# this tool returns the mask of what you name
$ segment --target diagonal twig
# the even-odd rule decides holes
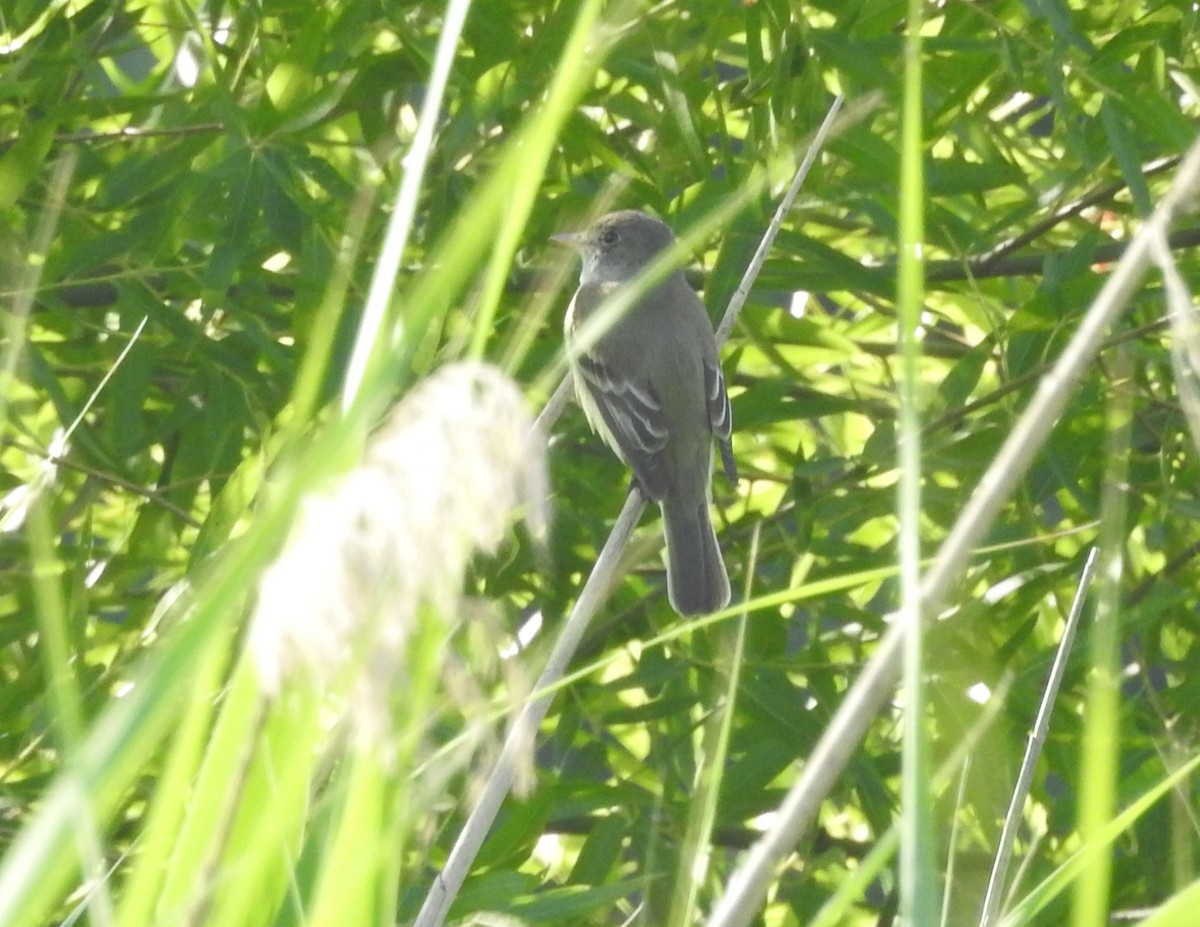
[[[1029,740],[1003,826],[985,895],[980,927],[991,927],[997,920],[1007,877],[1008,869],[1023,811],[1032,783],[1035,766],[1049,732],[1050,717],[1065,671],[1074,638],[1096,567],[1098,552],[1094,547],[1087,557],[1067,619]]]

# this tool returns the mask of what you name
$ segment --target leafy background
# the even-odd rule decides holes
[[[447,11],[432,3],[11,2],[3,6],[0,56],[0,273],[6,316],[0,534],[0,878],[17,879],[77,769],[93,811],[94,844],[77,834],[12,896],[11,923],[56,922],[73,913],[124,924],[319,922],[321,885],[356,866],[372,873],[363,921],[409,922],[447,852],[521,685],[482,664],[535,612],[543,634],[517,659],[531,677],[547,637],[565,617],[627,492],[625,475],[573,408],[555,426],[549,448],[553,522],[542,551],[520,530],[466,580],[489,603],[488,638],[471,631],[475,607],[444,617],[442,651],[416,649],[393,697],[398,726],[418,745],[383,775],[375,832],[353,858],[336,858],[342,810],[364,762],[313,719],[311,703],[294,731],[269,708],[243,730],[245,755],[227,745],[253,589],[291,520],[286,504],[358,458],[366,425],[431,371],[473,351],[499,364],[543,401],[574,271],[545,243],[611,192],[616,202],[664,215],[678,230],[749,190],[746,206],[695,253],[705,300],[716,319],[736,287],[799,157],[836,94],[870,102],[826,145],[723,353],[743,481],[715,487],[719,532],[735,589],[792,593],[752,606],[701,911],[710,909],[740,853],[773,811],[896,607],[896,252],[905,3],[614,4],[579,59],[561,58],[591,4],[489,0],[471,8],[457,47],[391,312],[409,325],[401,360],[374,388],[356,428],[338,432],[338,398]],[[1197,13],[1186,3],[949,2],[927,12],[923,89],[927,291],[923,317],[921,537],[929,551],[944,535],[1196,132]],[[1123,807],[1197,752],[1197,461],[1177,399],[1157,278],[1143,286],[928,639],[928,737],[935,764],[976,736],[960,786],[937,793],[930,835],[950,923],[973,923],[1031,720],[1087,553],[1098,539],[1117,394],[1131,397],[1125,522],[1110,527],[1122,541],[1119,717],[1111,750]],[[679,627],[665,593],[652,513],[577,665],[598,665],[555,697],[525,797],[507,803],[453,912],[502,911],[534,923],[666,923],[698,771],[705,768],[698,732],[720,704],[729,624],[694,628],[665,642],[655,638]],[[899,804],[901,698],[882,714],[780,877],[764,919],[807,924],[903,811]],[[1017,849],[1022,871],[1013,900],[1027,898],[1079,845],[1080,767],[1091,637],[1086,621],[1054,716]],[[1142,912],[1179,894],[1195,879],[1195,788],[1189,784],[1142,816],[1114,842],[1108,912]],[[283,828],[286,863],[263,850],[259,904],[237,906],[230,883],[254,831],[256,756],[289,735],[302,763]],[[887,923],[898,902],[889,869],[836,912],[841,923]],[[488,186],[529,170],[538,185],[528,219],[487,205]],[[560,126],[536,126],[551,86],[565,72],[583,82]],[[477,275],[519,234],[494,313]],[[477,675],[479,703],[448,698],[447,652]],[[982,728],[976,685],[1009,682],[1000,715]],[[175,807],[163,858],[151,859],[153,808]],[[1176,231],[1180,270],[1195,281],[1194,224]],[[199,610],[183,620],[166,606],[184,587],[198,591]],[[1069,894],[1028,915],[1032,924],[1068,917]],[[204,772],[226,753],[228,780],[206,792]],[[229,821],[191,845],[197,817]],[[548,138],[546,170],[528,153]],[[811,596],[816,580],[837,580],[837,590]],[[155,883],[143,906],[122,900]]]

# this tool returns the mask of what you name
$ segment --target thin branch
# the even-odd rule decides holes
[[[927,262],[927,283],[948,284],[967,280],[996,279],[1042,275],[1047,260],[1064,253],[1061,249],[994,259],[986,255],[954,259],[940,259]],[[119,290],[109,281],[122,278],[140,278],[164,300],[189,297],[185,292],[157,292],[168,285],[166,273],[147,277],[143,271],[120,271],[82,280],[45,284],[39,288],[38,293],[56,292],[58,301],[69,308],[96,309],[112,307],[119,300]],[[538,289],[545,274],[541,269],[518,270],[514,270],[508,289],[510,293],[532,292]],[[1187,251],[1200,245],[1200,228],[1186,228],[1171,233],[1167,239],[1171,251]],[[864,267],[863,272],[878,277],[873,287],[879,291],[886,290],[895,273],[894,259],[887,259],[872,267]],[[1101,264],[1118,260],[1126,246],[1121,242],[1105,242],[1098,245],[1093,254],[1093,262]],[[277,300],[286,301],[295,298],[294,287],[269,282],[267,292]],[[771,302],[785,299],[790,294],[780,290],[766,290],[759,293],[760,300]],[[685,275],[693,286],[697,288],[704,275],[697,269],[685,269]],[[246,288],[234,285],[225,292],[234,299]],[[175,268],[173,273],[193,271],[193,266]],[[405,270],[415,272],[420,268],[412,267]],[[0,297],[10,295],[0,289]]]
[[[605,600],[617,576],[620,558],[645,506],[642,496],[636,489],[630,494],[560,635],[535,686],[533,693],[507,734],[504,745],[479,800],[468,817],[441,872],[437,875],[412,927],[435,927],[442,924],[450,905],[460,889],[505,797],[511,788],[518,762],[529,753],[530,746],[557,690],[557,686],[596,612]]]
[[[942,415],[925,426],[925,434],[952,427],[979,410],[997,402],[1005,396],[1039,379],[1050,369],[1050,363],[1043,363],[1024,373],[1007,381],[992,391],[964,405],[948,410]],[[1101,351],[1135,340],[1164,328],[1167,322],[1160,319],[1135,328],[1120,332],[1106,339],[1101,346]]]
[[[542,434],[550,434],[550,430],[561,414],[570,398],[572,391],[572,377],[568,374],[560,382],[536,419],[534,427]]]
[[[8,445],[31,455],[39,457],[49,465],[74,471],[137,495],[169,512],[190,527],[199,529],[203,524],[185,510],[162,495],[159,491],[108,472],[100,470],[66,456],[56,454],[51,450],[44,450],[20,441],[11,441]]]
[[[1168,560],[1164,566],[1158,570],[1152,572],[1129,593],[1125,603],[1126,609],[1132,609],[1142,602],[1150,593],[1161,587],[1163,579],[1170,577],[1181,571],[1200,555],[1200,541],[1196,541],[1186,547]]]
[[[1123,179],[1101,186],[1061,206],[1048,216],[1031,227],[974,259],[980,268],[985,268],[994,262],[998,262],[1045,234],[1061,223],[1078,215],[1088,208],[1110,200],[1129,186]],[[1180,157],[1176,155],[1154,160],[1143,166],[1142,177],[1152,177],[1179,164]]]
[[[843,96],[838,95],[831,105],[788,189],[777,208],[770,224],[732,297],[716,333],[718,348],[725,343],[773,244],[784,220],[790,211],[818,153],[822,150],[844,101]],[[873,97],[857,105],[856,110],[876,105]]]
[[[1042,273],[1047,258],[1064,252],[1060,250],[1023,255],[1011,255],[1001,258],[992,258],[987,255],[959,260],[939,260],[928,262],[928,277],[929,282],[946,283],[969,279],[988,279],[1038,275]],[[1127,243],[1112,241],[1098,244],[1092,254],[1092,262],[1097,263],[1106,263],[1118,260],[1128,247]],[[1200,227],[1180,230],[1168,236],[1167,240],[1172,250],[1186,250],[1200,244]]]
[[[1034,768],[1047,738],[1050,725],[1050,716],[1064,675],[1076,632],[1097,563],[1097,549],[1091,548],[1085,563],[1030,736],[1003,826],[985,896],[980,927],[990,927],[997,921],[1014,844],[1033,779]]]
[[[210,133],[219,133],[225,131],[226,126],[220,122],[208,122],[191,125],[164,128],[150,128],[128,127],[106,132],[86,131],[81,132],[56,134],[52,140],[55,145],[102,143],[117,141],[134,141],[151,138],[187,136]],[[18,141],[18,136],[11,136],[0,140],[0,151],[6,150]]]

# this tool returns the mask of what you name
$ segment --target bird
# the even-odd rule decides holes
[[[607,298],[630,283],[676,239],[667,223],[639,210],[621,210],[600,217],[586,231],[554,235],[551,240],[574,248],[581,257],[580,283],[565,314],[564,333],[575,392],[591,427],[633,471],[634,486],[661,508],[666,546],[668,601],[681,617],[720,611],[730,600],[730,583],[710,515],[713,440],[720,446],[727,476],[734,485],[737,478],[731,450],[732,414],[712,324],[699,297],[678,269],[649,289],[589,347],[578,345],[579,331]]]

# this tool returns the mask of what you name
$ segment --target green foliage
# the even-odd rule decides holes
[[[579,590],[626,495],[627,476],[572,408],[556,423],[548,455],[554,519],[544,548],[521,530],[467,572],[471,601],[447,614],[421,610],[386,702],[388,748],[367,749],[352,720],[349,678],[265,694],[248,643],[256,592],[308,499],[357,466],[384,411],[448,362],[473,355],[503,366],[538,404],[562,366],[560,322],[575,270],[546,241],[606,200],[661,213],[680,233],[742,204],[695,252],[711,314],[720,317],[835,90],[851,112],[820,156],[724,350],[742,483],[715,485],[718,530],[735,591],[752,591],[744,638],[723,620],[682,627],[667,605],[653,513],[542,728],[536,760],[490,834],[452,913],[567,924],[665,923],[712,910],[739,858],[779,803],[899,604],[897,264],[905,3],[885,0],[684,4],[476,1],[457,42],[414,211],[395,206],[450,15],[437,4],[16,2],[0,11],[0,291],[6,326],[0,369],[0,921],[18,927],[86,913],[99,925],[410,923],[444,860],[517,703]],[[925,746],[936,769],[973,737],[963,789],[932,792],[931,837],[950,923],[976,923],[1004,810],[1083,561],[1103,537],[1125,558],[1106,608],[1115,609],[1120,703],[1097,723],[1091,620],[1085,619],[1025,812],[1008,923],[1064,923],[1074,885],[1110,885],[1091,918],[1164,904],[1153,923],[1189,924],[1197,840],[1194,781],[1167,779],[1197,757],[1200,466],[1178,403],[1160,282],[1148,279],[959,584],[953,615],[927,634]],[[936,549],[1121,253],[1195,135],[1198,14],[1186,4],[944,3],[927,11],[922,96],[926,286],[915,394],[922,426],[920,539],[926,556]],[[882,711],[774,887],[768,923],[876,923],[897,905],[891,830],[901,808],[901,699]],[[1084,731],[1111,738],[1111,790],[1082,768]],[[1198,281],[1195,220],[1183,220],[1172,243],[1184,279]],[[541,637],[516,657],[495,656],[535,613]],[[1004,704],[988,723],[970,693],[1008,681]],[[411,219],[399,270],[387,271],[381,243]],[[378,328],[361,328],[376,271],[383,274]],[[344,389],[355,352],[370,359],[359,389]],[[1078,807],[1091,788],[1103,805],[1082,831]],[[879,875],[861,892],[838,892],[863,867]],[[1121,402],[1132,416],[1124,443],[1111,440]],[[1080,876],[1100,852],[1112,877]]]

